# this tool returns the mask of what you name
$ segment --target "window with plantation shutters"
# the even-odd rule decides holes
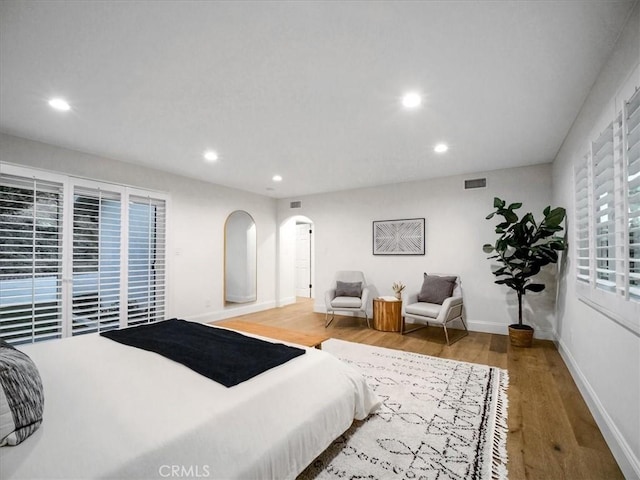
[[[42,172],[11,165],[1,164],[0,185],[0,338],[14,344],[25,343],[97,332],[165,319],[167,309],[166,280],[166,221],[168,197],[158,193]]]
[[[62,236],[63,182],[17,176],[1,173],[0,179],[0,338],[15,344],[33,342],[61,337],[63,333],[62,318]]]
[[[640,301],[640,91],[637,91],[626,105],[625,132],[626,142],[626,171],[625,175],[627,199],[627,225],[629,296],[633,300]]]
[[[165,319],[166,279],[165,245],[166,241],[166,202],[162,200],[132,195],[129,199],[128,212],[129,221],[128,242],[128,325],[135,325]]]
[[[121,193],[75,186],[73,198],[73,251],[72,286],[72,336],[118,328],[120,324],[120,306],[121,238]]]
[[[576,288],[580,299],[631,330],[640,334],[640,94],[637,90],[616,113],[614,119],[597,137],[591,144],[590,153],[575,165],[575,220]]]

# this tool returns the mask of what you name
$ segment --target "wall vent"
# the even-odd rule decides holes
[[[478,179],[473,179],[465,180],[464,183],[464,189],[469,189],[486,188],[487,184],[487,179],[485,178],[476,178]]]
[[[293,201],[291,202],[290,203],[290,208],[301,208],[301,201]]]

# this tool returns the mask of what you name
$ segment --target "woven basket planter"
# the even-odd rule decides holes
[[[531,347],[533,339],[534,330],[531,326],[525,325],[521,326],[517,324],[509,325],[509,335],[510,341],[512,346],[521,347]]]

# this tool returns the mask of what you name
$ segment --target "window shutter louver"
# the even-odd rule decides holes
[[[628,254],[628,267],[629,297],[636,300],[640,300],[640,91],[637,91],[626,105],[626,156],[627,160],[626,165],[627,218],[628,236],[627,242]]]
[[[128,325],[134,325],[152,322],[165,319],[166,295],[166,205],[165,201],[151,198],[131,195],[129,199],[128,262]]]
[[[73,220],[73,266],[72,335],[76,335],[108,330],[119,327],[120,281],[121,243],[121,201],[119,193],[81,187],[76,187],[74,191]]]
[[[0,180],[0,338],[15,344],[31,342],[61,337],[63,332],[62,321],[62,238],[63,184],[53,181],[2,174]]]

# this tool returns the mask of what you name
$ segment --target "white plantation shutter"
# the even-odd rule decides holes
[[[63,182],[11,175],[3,173],[0,177],[0,338],[15,344],[31,342],[61,337],[63,332],[62,319],[62,240]]]
[[[73,267],[72,334],[76,335],[112,329],[119,327],[121,253],[121,198],[120,193],[75,186],[73,212]]]
[[[575,169],[575,223],[576,245],[576,272],[578,281],[589,283],[590,279],[590,254],[589,193],[591,183],[590,166],[590,154],[587,154]]]
[[[637,91],[626,105],[626,126],[625,130],[626,136],[626,184],[627,200],[628,256],[628,269],[629,297],[640,302],[640,91]]]
[[[616,114],[613,122],[609,124],[591,145],[590,154],[574,166],[575,192],[575,218],[576,290],[580,299],[605,315],[635,332],[640,333],[640,93],[638,89]]]
[[[166,202],[160,199],[131,195],[129,199],[128,212],[129,221],[128,238],[128,325],[133,325],[152,322],[165,319],[166,301]]]
[[[615,239],[615,206],[614,193],[615,189],[614,178],[613,124],[610,124],[592,145],[593,185],[593,212],[595,235],[594,239],[595,251],[596,287],[613,292],[616,286]]]

